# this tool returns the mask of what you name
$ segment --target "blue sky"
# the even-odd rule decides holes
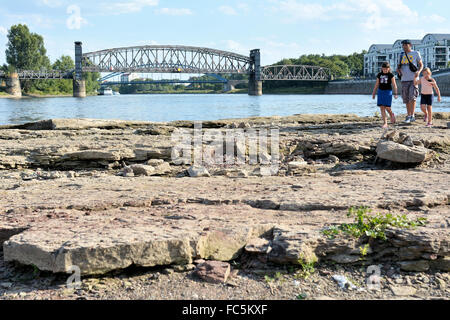
[[[85,52],[117,47],[150,44],[160,44],[201,46],[230,51],[248,55],[251,49],[261,48],[262,64],[271,64],[283,58],[294,57],[309,53],[348,54],[366,49],[373,43],[391,43],[400,38],[421,38],[428,33],[450,33],[450,2],[446,0],[343,0],[339,1],[327,0],[318,1],[286,0],[199,0],[192,1],[170,0],[77,0],[0,0],[0,64],[6,63],[4,53],[7,41],[6,34],[10,26],[19,23],[26,23],[32,31],[43,35],[52,62],[64,53],[73,56],[73,41],[83,40]]]

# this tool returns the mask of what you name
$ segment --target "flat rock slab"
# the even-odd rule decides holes
[[[417,290],[413,287],[409,286],[393,286],[392,285],[391,290],[395,296],[410,296],[415,294]]]
[[[172,265],[187,265],[198,259],[221,261],[230,261],[238,258],[245,248],[249,254],[264,254],[270,262],[285,264],[311,263],[321,259],[336,260],[339,255],[347,257],[339,263],[352,263],[359,260],[362,243],[346,236],[330,240],[321,233],[325,225],[349,222],[345,211],[334,212],[330,215],[328,211],[292,212],[258,209],[243,205],[206,205],[192,203],[181,206],[131,207],[92,212],[72,210],[57,211],[53,210],[42,210],[27,230],[13,236],[3,244],[4,257],[5,261],[17,261],[23,264],[34,265],[40,269],[57,273],[67,272],[73,266],[78,266],[83,274],[101,274],[133,265],[146,267]],[[373,256],[386,253],[400,260],[435,259],[450,256],[448,244],[450,236],[446,228],[441,227],[440,221],[450,216],[449,210],[438,211],[428,215],[430,226],[413,230],[389,231],[387,242],[373,247]],[[266,237],[272,240],[254,241]]]
[[[72,212],[63,219],[50,219],[43,223],[37,223],[27,230],[12,237],[3,244],[4,257],[5,261],[17,261],[23,264],[34,265],[40,269],[57,273],[67,272],[72,266],[78,266],[83,274],[99,274],[118,269],[123,269],[132,265],[148,267],[160,265],[189,264],[196,258],[227,261],[237,258],[249,240],[268,232],[273,226],[268,223],[254,223],[250,226],[236,223],[235,219],[231,218],[228,223],[224,223],[227,216],[235,214],[242,217],[244,210],[233,208],[215,208],[219,212],[208,218],[208,207],[197,209],[195,217],[184,210],[135,210],[125,213],[119,210],[104,212],[92,215],[86,215],[80,212]],[[252,208],[245,208],[247,213]]]

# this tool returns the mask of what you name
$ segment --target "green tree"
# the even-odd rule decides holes
[[[73,60],[70,56],[67,56],[63,55],[53,63],[53,67],[52,65],[53,70],[59,70],[65,72],[71,71],[74,70],[75,66],[75,64]]]
[[[26,25],[19,24],[11,27],[8,32],[7,36],[8,40],[6,52],[6,59],[8,64],[16,70],[33,70],[50,69],[50,61],[46,54],[47,52],[44,45],[43,37],[35,33],[31,33],[29,29]]]

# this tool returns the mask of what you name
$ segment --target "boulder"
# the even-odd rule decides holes
[[[196,268],[195,274],[202,279],[208,282],[213,283],[224,283],[227,281],[231,271],[231,268],[229,263],[218,261],[208,261],[197,266],[197,270]]]
[[[139,164],[135,164],[130,166],[135,176],[150,176],[154,174],[155,170],[156,169],[152,166],[145,165]]]
[[[382,141],[378,143],[376,152],[379,158],[399,163],[420,163],[429,159],[430,159],[433,153],[432,150],[427,149],[423,147],[415,146],[411,147],[390,141]]]

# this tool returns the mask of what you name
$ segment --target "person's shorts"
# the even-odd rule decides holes
[[[414,85],[414,81],[404,81],[406,82],[402,82],[402,95],[403,101],[404,103],[408,103],[412,101],[416,101],[419,95],[419,90],[418,86]]]
[[[430,95],[424,94],[422,94],[421,97],[421,105],[425,105],[432,106],[433,102],[433,94],[428,94]]]
[[[384,90],[378,89],[377,97],[378,97],[377,101],[377,105],[380,106],[382,106],[391,107],[392,103],[392,90]]]

